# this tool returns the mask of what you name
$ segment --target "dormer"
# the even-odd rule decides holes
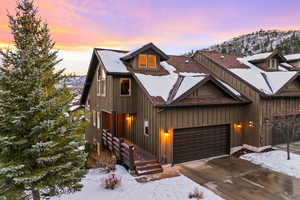
[[[169,59],[169,57],[162,51],[152,43],[148,43],[148,44],[129,52],[121,58],[122,61],[130,64],[134,69],[139,70],[158,70],[160,67],[160,62],[164,61]]]
[[[277,51],[273,51],[275,52],[264,53],[251,56],[247,59],[249,62],[255,65],[265,71],[280,71],[279,67],[280,65],[280,63],[282,63],[286,62],[286,60],[282,54]]]

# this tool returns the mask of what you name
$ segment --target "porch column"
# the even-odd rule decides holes
[[[112,137],[114,137],[116,136],[116,119],[117,115],[116,117],[116,111],[112,111],[112,118],[111,123],[112,121],[112,127],[111,125],[112,129],[111,131]]]

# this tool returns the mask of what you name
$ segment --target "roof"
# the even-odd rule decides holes
[[[283,56],[285,57],[285,58],[288,62],[300,60],[300,53],[298,54],[293,54]]]
[[[81,104],[84,104],[87,98],[89,89],[91,85],[92,81],[98,62],[102,63],[105,70],[108,74],[115,75],[120,75],[133,76],[150,99],[153,104],[157,106],[163,106],[170,105],[192,90],[198,85],[212,79],[211,75],[195,61],[192,58],[184,56],[167,56],[168,60],[166,61],[160,62],[160,69],[157,71],[149,71],[133,69],[127,62],[123,62],[124,57],[132,56],[134,54],[150,44],[151,49],[153,44],[150,43],[131,52],[108,49],[95,49],[91,61],[86,81],[81,99]],[[215,81],[222,85],[224,91],[237,98],[233,103],[249,101],[242,97],[242,95],[228,85],[218,80]],[[204,103],[197,100],[198,102],[194,101],[194,103]]]
[[[281,71],[273,71],[271,72],[263,70],[251,62],[256,61],[260,59],[265,59],[274,53],[268,53],[239,58],[239,57],[231,55],[224,55],[223,53],[225,59],[219,59],[219,53],[204,53],[200,51],[200,53],[204,55],[230,72],[259,92],[260,94],[269,95],[276,95],[289,81],[297,76],[299,76],[298,72],[294,71],[288,71],[285,69]],[[236,62],[240,63],[239,68]],[[228,56],[230,59],[225,60]]]
[[[151,49],[157,53],[157,55],[159,55],[161,59],[161,61],[169,60],[168,59],[169,57],[162,51],[152,43],[147,43],[149,44],[146,44],[131,51],[130,51],[121,58],[121,60],[125,61],[131,59],[140,53],[145,51],[149,49]]]

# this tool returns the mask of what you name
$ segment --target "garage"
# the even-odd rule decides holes
[[[229,154],[230,152],[230,125],[220,125],[216,126],[209,126],[193,128],[175,129],[174,131],[173,154],[173,161],[175,164],[179,163],[211,157],[220,155]]]

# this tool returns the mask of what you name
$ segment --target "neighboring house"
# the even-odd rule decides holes
[[[167,163],[178,163],[220,155],[229,154],[231,147],[247,144],[259,147],[272,144],[272,134],[266,124],[272,118],[272,114],[287,109],[293,111],[299,109],[300,85],[298,78],[298,73],[292,65],[278,52],[243,58],[227,55],[202,51],[196,52],[192,58],[181,56],[173,56],[167,55],[154,45],[150,43],[130,52],[110,49],[94,49],[80,103],[91,113],[91,123],[86,131],[86,139],[92,143],[101,143],[101,135],[103,129],[107,130],[115,136],[124,138],[154,155],[159,161]]]

